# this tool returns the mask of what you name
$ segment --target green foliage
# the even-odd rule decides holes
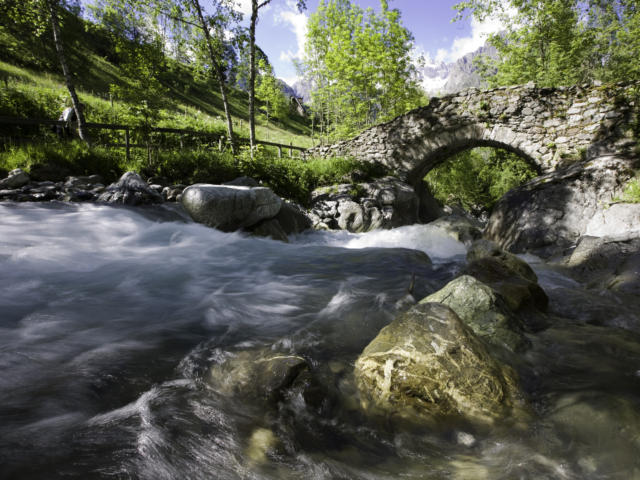
[[[312,107],[320,122],[321,133],[331,139],[345,138],[373,124],[391,119],[419,105],[423,100],[416,78],[416,69],[410,56],[414,37],[402,26],[399,10],[389,9],[387,0],[381,0],[381,12],[377,15],[373,9],[364,10],[349,0],[322,0],[316,12],[309,19],[306,48],[307,60],[301,65],[304,75],[315,86],[312,95]]]
[[[258,73],[256,87],[256,98],[265,104],[268,122],[269,118],[284,119],[289,113],[289,103],[286,96],[282,90],[273,72],[272,66],[262,59],[258,60]]]
[[[490,36],[489,41],[498,49],[499,57],[497,61],[485,58],[479,61],[481,70],[492,86],[520,84],[532,81],[541,86],[572,85],[594,80],[611,81],[634,81],[640,73],[640,66],[637,59],[640,54],[640,11],[637,0],[588,1],[572,0],[468,0],[455,5],[461,19],[467,11],[480,20],[490,17],[502,19],[506,31]]]
[[[536,176],[536,172],[523,160],[516,155],[506,151],[487,148],[480,148],[466,151],[454,156],[438,167],[432,170],[426,175],[425,180],[434,196],[444,204],[459,204],[467,210],[472,210],[485,208],[489,209],[507,192],[513,188]]]
[[[67,175],[83,175],[98,174],[102,176],[108,181],[113,181],[131,165],[126,165],[123,161],[123,155],[113,150],[96,147],[88,147],[84,142],[74,141],[72,142],[55,142],[44,144],[32,144],[24,146],[14,147],[0,153],[0,169],[11,170],[15,168],[21,168],[28,172],[33,173],[36,178],[62,180]]]
[[[638,175],[629,181],[625,187],[621,201],[631,203],[640,203],[640,175]]]

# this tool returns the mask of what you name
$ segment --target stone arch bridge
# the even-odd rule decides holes
[[[362,161],[383,164],[394,175],[415,186],[426,173],[457,152],[481,146],[491,146],[515,152],[543,173],[548,173],[568,163],[591,158],[607,152],[620,152],[628,141],[635,94],[640,84],[599,85],[598,84],[555,88],[539,88],[532,84],[484,90],[472,89],[439,98],[432,98],[428,105],[411,111],[388,122],[372,127],[352,139],[331,145],[314,147],[308,150],[311,155],[324,156],[350,155]]]

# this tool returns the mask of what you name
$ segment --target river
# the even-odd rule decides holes
[[[454,278],[464,263],[465,247],[433,226],[419,225],[358,235],[341,232],[312,232],[293,238],[290,244],[217,231],[192,222],[174,206],[134,209],[88,204],[2,204],[0,213],[0,478],[247,479],[640,479],[640,316],[637,305],[608,293],[595,293],[534,258],[528,256],[550,298],[552,327],[529,336],[534,346],[520,358],[519,373],[536,418],[523,430],[495,427],[489,431],[405,430],[370,419],[358,412],[350,372],[359,353],[405,304],[410,284],[417,300],[433,292]],[[303,355],[324,380],[326,395],[334,399],[316,408],[294,391],[273,408],[240,401],[222,393],[211,380],[211,369],[225,357],[261,347]],[[279,447],[260,461],[250,452],[258,432],[271,432]]]

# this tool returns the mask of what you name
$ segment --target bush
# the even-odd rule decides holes
[[[82,175],[99,174],[107,181],[112,181],[122,174],[127,166],[123,163],[124,155],[115,151],[97,147],[93,148],[87,147],[85,143],[80,141],[58,142],[46,144],[33,144],[11,148],[4,152],[0,152],[0,168],[7,170],[20,168],[32,174],[35,180],[60,180],[69,175]]]
[[[473,150],[466,151],[454,156],[441,165],[429,172],[424,179],[435,197],[444,204],[459,204],[467,210],[490,209],[507,192],[537,175],[536,171],[520,157],[507,151],[488,148],[478,148]]]

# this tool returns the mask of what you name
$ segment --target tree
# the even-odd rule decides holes
[[[334,138],[346,137],[377,122],[388,120],[419,105],[423,95],[417,83],[417,72],[410,56],[414,38],[402,25],[399,11],[389,9],[387,0],[380,0],[381,12],[377,15],[373,9],[363,10],[349,0],[323,0],[309,20],[305,59],[301,66],[304,75],[313,86],[312,106],[320,122],[321,131]]]
[[[78,132],[81,139],[88,143],[90,139],[87,131],[85,119],[76,90],[72,72],[67,61],[64,42],[62,36],[62,26],[61,15],[65,9],[77,8],[77,5],[66,0],[5,0],[0,10],[4,17],[5,21],[20,24],[26,27],[28,32],[35,36],[42,36],[50,27],[54,43],[57,60],[61,67],[66,86],[72,101],[72,106],[75,112],[78,124]]]
[[[259,10],[270,4],[273,0],[251,0],[252,4],[252,10],[250,19],[249,36],[249,83],[248,87],[249,91],[249,119],[250,141],[251,152],[253,152],[255,145],[255,94],[256,72],[256,61],[255,32],[259,14]],[[297,8],[301,11],[306,8],[306,0],[296,0]]]
[[[531,80],[542,86],[553,86],[575,84],[595,80],[636,80],[640,71],[637,60],[640,53],[640,7],[637,0],[512,0],[505,2],[494,0],[468,0],[460,3],[455,7],[458,11],[457,20],[470,14],[481,20],[490,17],[502,18],[506,31],[490,36],[489,41],[498,49],[499,59],[493,62],[484,60],[491,68],[484,68],[491,86],[525,83]]]
[[[267,123],[270,117],[276,118],[281,120],[288,114],[289,108],[289,103],[286,96],[282,90],[280,84],[274,75],[272,66],[262,59],[258,63],[258,73],[256,89],[255,93],[257,98],[265,103],[267,115]]]

